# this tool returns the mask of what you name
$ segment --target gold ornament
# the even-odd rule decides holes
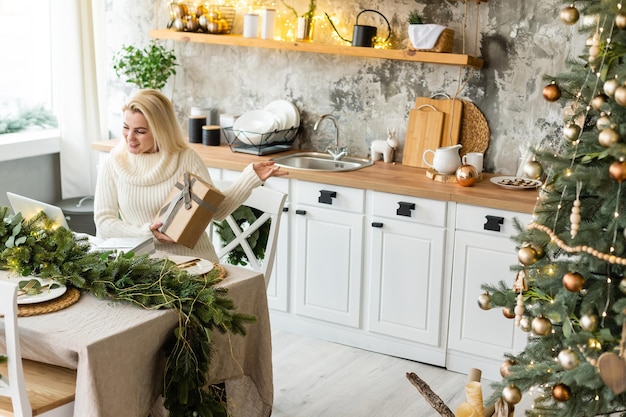
[[[601,93],[597,95],[592,99],[591,104],[594,109],[598,111],[601,111],[603,105],[607,102],[608,98],[605,94]]]
[[[573,292],[579,292],[583,289],[585,281],[584,277],[580,274],[576,272],[567,272],[562,279],[563,285],[568,291]]]
[[[565,402],[569,400],[571,395],[571,391],[570,387],[565,384],[561,383],[560,383],[556,385],[555,385],[552,390],[552,395],[554,399],[560,402]]]
[[[568,25],[572,25],[578,22],[580,15],[578,10],[572,3],[570,5],[562,9],[560,13],[560,17],[563,22]]]
[[[553,102],[557,101],[561,96],[561,92],[560,87],[555,83],[557,82],[553,81],[551,83],[544,87],[542,94],[543,94],[544,99],[548,101]]]
[[[533,318],[531,325],[532,330],[535,335],[540,336],[545,336],[550,333],[552,329],[552,325],[549,319],[541,316]]]
[[[478,306],[483,310],[489,310],[492,308],[490,295],[487,291],[479,296],[477,302],[478,302]]]
[[[598,136],[598,140],[599,144],[605,147],[609,147],[618,142],[619,142],[620,138],[619,133],[612,128],[608,128],[601,131]]]
[[[571,142],[575,141],[579,138],[581,130],[580,126],[574,123],[569,123],[564,127],[563,132],[564,136],[567,140]]]
[[[511,366],[515,365],[515,361],[510,359],[507,359],[501,364],[500,369],[500,375],[504,378],[508,377],[511,373],[510,368]]]
[[[509,405],[514,405],[520,402],[522,397],[522,394],[519,388],[512,383],[503,389],[502,393],[502,397]]]
[[[545,252],[544,247],[534,242],[529,245],[535,250],[535,251],[537,255],[537,258],[540,259],[545,255]]]
[[[618,287],[621,292],[626,295],[626,278],[622,278],[619,283]],[[625,232],[626,234],[626,230],[625,228]]]
[[[503,307],[502,309],[502,313],[505,318],[509,319],[513,319],[515,318],[515,314],[514,309],[513,309],[509,307]]]
[[[593,314],[586,314],[582,316],[581,315],[580,322],[581,328],[584,330],[592,332],[596,331],[598,327],[598,316]]]
[[[621,86],[617,87],[614,93],[614,98],[617,104],[621,106],[626,106],[626,86],[624,85],[619,85]]]
[[[531,331],[532,327],[531,326],[531,322],[529,318],[525,316],[520,319],[519,326],[521,330],[527,333]]]
[[[616,14],[615,19],[615,24],[618,28],[622,30],[626,29],[626,15],[625,13],[620,11]]]
[[[612,178],[619,183],[623,182],[626,178],[626,162],[622,161],[616,161],[611,164],[609,168],[609,173]]]
[[[518,259],[523,265],[528,266],[534,264],[538,259],[536,250],[530,246],[525,246],[520,248],[518,252]]]
[[[576,352],[570,349],[565,349],[560,351],[557,357],[560,365],[566,370],[571,370],[575,368],[579,365],[579,360],[578,356]]]
[[[479,174],[477,170],[474,166],[465,164],[460,166],[456,171],[455,175],[458,184],[465,187],[469,187],[474,185],[477,182]]]
[[[526,163],[523,168],[523,171],[526,177],[533,179],[540,179],[543,174],[543,169],[542,165],[538,162],[534,160],[531,160]]]
[[[604,93],[610,97],[612,97],[615,91],[619,85],[618,80],[614,78],[606,81],[603,86]]]
[[[597,119],[596,124],[596,128],[600,131],[604,130],[605,129],[612,128],[614,127],[610,118],[609,114],[605,113],[606,112],[601,112],[600,117]]]

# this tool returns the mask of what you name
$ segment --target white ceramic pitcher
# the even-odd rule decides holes
[[[451,146],[438,148],[435,150],[428,149],[424,151],[423,158],[424,163],[435,170],[439,173],[447,175],[455,173],[457,169],[461,164],[461,159],[459,153],[459,149],[463,146],[460,144]],[[433,154],[432,163],[427,160],[427,156],[432,153]]]

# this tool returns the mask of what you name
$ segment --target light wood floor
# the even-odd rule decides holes
[[[435,412],[405,376],[407,372],[414,372],[430,386],[435,393],[441,397],[453,412],[459,404],[465,401],[464,387],[468,376],[440,368],[346,346],[275,330],[272,334],[273,338],[274,402],[272,417],[440,417],[439,413]],[[492,392],[489,386],[490,381],[483,380],[484,398]],[[523,416],[523,402],[516,409],[516,416]]]

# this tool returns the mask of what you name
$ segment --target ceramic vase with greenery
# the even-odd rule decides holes
[[[152,41],[149,46],[142,49],[132,46],[122,46],[122,48],[114,57],[113,65],[116,75],[125,79],[128,83],[132,84],[141,89],[147,88],[160,90],[166,85],[169,78],[176,73],[175,67],[177,66],[176,59],[174,52]]]

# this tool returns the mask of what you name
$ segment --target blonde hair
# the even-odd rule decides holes
[[[134,94],[122,108],[123,111],[141,112],[147,121],[155,142],[156,149],[163,152],[172,153],[180,152],[189,146],[185,138],[182,130],[177,118],[173,105],[169,99],[159,91],[151,89],[143,89]]]

